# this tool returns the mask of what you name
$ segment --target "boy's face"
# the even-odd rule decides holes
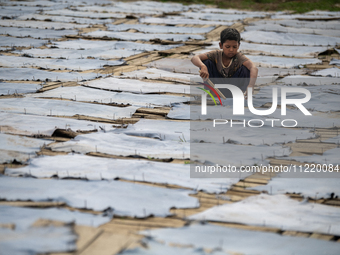
[[[234,40],[227,40],[222,44],[220,41],[219,45],[221,50],[222,49],[225,56],[229,58],[231,58],[235,56],[240,46],[238,42]]]

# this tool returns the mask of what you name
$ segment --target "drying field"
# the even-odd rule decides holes
[[[198,254],[284,254],[340,254],[340,187],[339,183],[340,75],[340,13],[320,11],[297,15],[283,12],[256,12],[220,9],[203,5],[186,5],[146,1],[124,2],[102,0],[3,1],[0,6],[0,254],[92,254],[101,255],[124,254]],[[190,61],[192,55],[218,49],[220,31],[228,27],[239,29],[242,37],[240,50],[260,68],[252,104],[258,109],[266,110],[272,106],[272,88],[307,88],[312,98],[304,105],[313,116],[304,116],[297,107],[288,107],[286,116],[281,116],[280,101],[278,109],[269,116],[257,116],[256,119],[295,119],[299,122],[295,128],[275,127],[245,128],[240,125],[228,129],[221,125],[212,130],[212,121],[189,113],[201,111],[196,97],[192,97],[190,79],[199,77],[198,70]],[[231,178],[190,178],[190,164],[207,165],[206,157],[219,165],[280,166],[312,167],[314,163],[332,172],[324,178],[314,175],[293,178],[285,173],[244,173]],[[232,101],[225,99],[222,108],[209,102],[207,108],[214,118],[228,119],[232,114]],[[246,105],[243,120],[254,119]],[[287,99],[299,98],[288,94]]]

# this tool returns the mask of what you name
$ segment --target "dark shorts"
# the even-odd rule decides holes
[[[246,91],[248,84],[249,86],[250,77],[250,73],[249,69],[242,65],[231,78],[224,78],[219,72],[214,62],[209,59],[208,59],[203,61],[203,62],[207,67],[209,73],[209,77],[211,81],[215,84],[232,84],[238,87],[244,92]],[[220,90],[226,97],[227,98],[231,98],[232,96],[231,92],[227,89],[220,89]]]

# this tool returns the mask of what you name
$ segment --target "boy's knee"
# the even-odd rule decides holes
[[[242,65],[239,72],[238,77],[246,78],[250,78],[250,70],[246,67]]]
[[[209,59],[204,60],[202,61],[207,67],[208,68],[213,65],[214,66],[216,65]]]
[[[211,60],[209,59],[205,59],[207,60],[202,61],[206,66],[208,70],[209,74],[209,78],[220,78],[222,77],[217,68],[215,63]]]

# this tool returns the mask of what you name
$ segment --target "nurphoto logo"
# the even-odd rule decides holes
[[[305,108],[303,104],[308,102],[311,98],[311,94],[310,91],[304,88],[281,87],[281,116],[286,116],[287,112],[287,105],[293,105],[301,111],[304,115],[309,116],[313,115]],[[238,115],[236,116],[244,115],[244,106],[245,100],[243,91],[238,87],[234,85],[230,84],[215,84],[214,88],[204,83],[204,85],[209,87],[219,100],[222,107],[222,102],[217,92],[220,89],[228,89],[231,93],[233,100],[233,115]],[[275,112],[277,108],[278,104],[278,88],[272,88],[272,106],[268,109],[256,109],[253,104],[253,92],[251,88],[247,88],[247,98],[248,108],[252,114],[262,116],[269,115]],[[212,93],[204,89],[200,88],[202,92],[201,93],[201,115],[207,115],[207,95],[209,94],[215,103],[217,105]],[[213,119],[213,126],[230,123],[230,125],[243,124],[238,122],[233,122],[232,120],[220,119]],[[295,127],[299,123],[294,119],[285,119],[280,122],[283,127]],[[264,121],[260,119],[252,119],[247,121],[249,127],[261,127],[264,125]],[[306,97],[300,98],[293,99],[287,98],[287,93],[302,94]],[[274,127],[274,121],[280,121],[279,119],[265,119],[265,121],[271,122],[271,126]],[[246,120],[243,120],[244,128],[246,125]],[[288,125],[287,122],[293,122],[293,125]],[[255,125],[255,122],[260,123]]]

